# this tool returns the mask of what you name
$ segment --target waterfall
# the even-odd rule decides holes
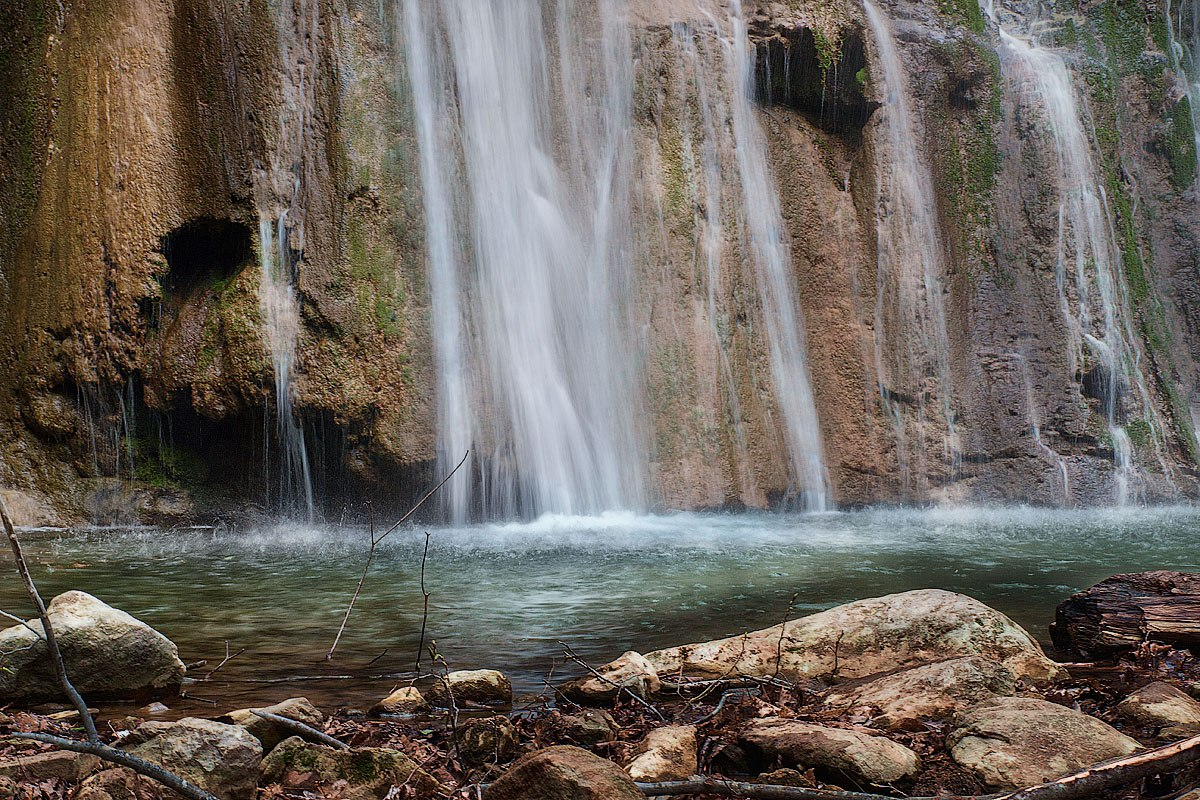
[[[648,429],[640,346],[634,332],[633,261],[638,239],[629,214],[633,159],[633,59],[624,3],[617,0],[520,0],[500,6],[487,0],[404,0],[402,25],[419,146],[438,382],[438,459],[447,468],[470,447],[476,456],[475,475],[457,475],[445,495],[451,518],[545,513],[594,513],[605,509],[645,507]],[[742,248],[736,255],[752,265],[794,496],[803,508],[825,509],[828,483],[807,367],[805,339],[778,198],[753,100],[753,57],[739,2],[732,2],[720,45],[718,91],[710,91],[692,48],[705,118],[697,140],[715,202],[705,204],[713,237],[706,246],[710,310],[715,306],[725,229],[736,229]],[[740,193],[727,220],[718,195],[726,181]],[[721,351],[726,397],[738,403],[729,361]],[[717,152],[734,154],[731,164],[719,163]]]
[[[952,480],[959,469],[960,447],[954,411],[950,353],[943,298],[946,264],[929,167],[918,148],[919,132],[911,107],[905,73],[888,20],[871,0],[863,0],[887,92],[883,113],[886,147],[876,147],[878,198],[876,219],[878,258],[875,321],[875,356],[880,395],[895,432],[902,490],[906,496],[924,495],[928,489],[927,439],[940,437],[944,462]],[[915,422],[906,421],[906,405],[915,409]],[[938,398],[932,407],[927,398]]]
[[[1056,182],[1059,189],[1058,240],[1055,270],[1060,308],[1071,336],[1070,366],[1073,379],[1091,380],[1097,389],[1113,450],[1115,503],[1123,506],[1133,500],[1139,473],[1134,462],[1131,442],[1124,425],[1124,401],[1131,387],[1137,404],[1152,421],[1152,401],[1141,373],[1121,270],[1121,257],[1101,176],[1093,159],[1091,133],[1085,125],[1086,114],[1078,107],[1069,69],[1060,54],[1012,35],[999,29],[1005,57],[1002,63],[1015,74],[1021,88],[1036,99],[1050,130],[1057,168]],[[988,15],[995,21],[994,12],[989,6]]]
[[[255,191],[259,223],[260,305],[265,327],[265,342],[273,367],[276,426],[275,436],[280,452],[279,462],[275,467],[281,509],[288,512],[303,511],[310,522],[315,513],[310,469],[302,424],[294,407],[294,375],[301,314],[294,284],[299,265],[294,253],[303,251],[308,140],[315,101],[320,28],[319,0],[297,0],[297,4],[280,4],[276,14],[278,45],[283,72],[278,98],[278,117],[273,141],[269,143],[268,163],[255,172]],[[264,471],[268,488],[273,481],[269,446],[265,446]]]
[[[1193,137],[1197,158],[1200,159],[1200,4],[1195,0],[1179,0],[1177,7],[1173,8],[1171,0],[1165,0],[1165,12],[1169,42],[1169,56],[1172,68],[1183,88],[1188,101]]]
[[[631,86],[628,32],[615,0],[492,3],[487,0],[405,1],[404,10],[407,60],[419,136],[439,386],[439,462],[452,465],[469,445],[475,454],[478,494],[465,475],[447,488],[449,511],[455,520],[475,511],[489,517],[543,512],[584,513],[643,506],[645,467],[643,419],[636,352],[630,341],[630,238],[628,213]]]

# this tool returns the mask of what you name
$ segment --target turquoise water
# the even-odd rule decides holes
[[[879,510],[811,515],[739,514],[605,515],[590,518],[546,517],[533,522],[399,530],[382,545],[335,660],[324,661],[367,553],[366,530],[291,524],[241,531],[135,529],[24,533],[28,557],[45,596],[80,588],[150,623],[177,642],[184,660],[219,662],[226,646],[243,652],[208,681],[188,688],[195,700],[172,702],[173,711],[213,713],[212,699],[221,709],[304,694],[325,707],[367,707],[412,670],[423,613],[419,573],[426,529],[431,535],[425,578],[430,597],[427,634],[452,668],[495,667],[511,675],[518,695],[538,695],[553,664],[557,678],[576,671],[562,662],[560,640],[597,664],[630,649],[642,650],[734,634],[779,623],[796,593],[793,617],[852,600],[923,587],[938,587],[970,594],[1012,616],[1043,642],[1057,602],[1112,573],[1153,569],[1200,570],[1200,509],[1172,508],[1060,511],[1016,508],[976,510]],[[0,584],[0,609],[24,615],[31,611],[14,572]]]

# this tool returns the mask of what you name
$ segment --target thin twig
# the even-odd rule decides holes
[[[735,695],[740,695],[741,699],[745,699],[752,696],[751,690],[744,688],[738,688],[725,691],[712,711],[691,723],[693,725],[701,725],[716,718],[721,712],[729,699]]]
[[[471,453],[468,449],[458,464],[436,485],[420,498],[416,504],[388,529],[382,534],[376,537],[374,532],[372,515],[371,543],[363,570],[347,608],[336,636],[325,658],[331,661],[347,625],[355,604],[361,592],[379,544],[411,517],[421,508],[428,499],[450,480],[466,461]]]
[[[419,675],[421,667],[421,660],[427,624],[430,593],[426,588],[425,575],[428,551],[431,535],[426,530],[424,547],[420,570],[420,586],[423,597],[423,610],[419,641],[416,658],[415,670]]]
[[[52,745],[60,749],[93,755],[105,761],[127,767],[135,772],[153,780],[191,800],[218,800],[215,796],[154,763],[144,760],[125,751],[114,748],[97,741],[79,741],[43,733],[14,732],[8,735],[12,738],[30,740]]]
[[[45,605],[38,591],[30,573],[5,502],[0,494],[0,515],[18,571],[23,581],[26,592],[36,608],[42,624],[44,640],[58,681],[64,692],[79,712],[88,739],[93,742],[99,742],[99,735],[86,703],[67,676],[65,663]]]
[[[659,709],[642,697],[638,695],[629,688],[613,681],[604,676],[575,653],[571,647],[561,640],[557,642],[563,647],[565,655],[574,662],[587,670],[595,677],[602,682],[617,689],[617,694],[625,693],[653,713],[662,721],[666,721],[666,718]]]
[[[297,733],[303,737],[310,738],[322,744],[341,750],[350,749],[349,745],[305,723],[259,709],[250,709],[252,714]]]
[[[246,651],[246,648],[241,648],[237,653],[230,654],[229,643],[226,639],[225,644],[225,656],[221,662],[204,676],[201,680],[208,681],[214,673],[221,669],[227,663],[234,658],[242,654]]]

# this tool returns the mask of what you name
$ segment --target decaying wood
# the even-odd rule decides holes
[[[160,766],[104,744],[100,740],[91,711],[68,677],[64,660],[44,603],[28,569],[15,529],[2,495],[0,495],[0,518],[26,591],[38,612],[43,627],[42,636],[47,644],[47,651],[62,689],[76,707],[89,740],[83,742],[43,733],[18,732],[11,734],[12,738],[25,739],[52,745],[61,749],[94,755],[105,761],[126,767],[175,791],[189,800],[218,800],[215,796]]]
[[[1165,571],[1115,575],[1073,596],[1058,606],[1050,633],[1055,645],[1064,651],[1090,658],[1109,656],[1135,647],[1148,639],[1185,647],[1200,646],[1200,574]]]

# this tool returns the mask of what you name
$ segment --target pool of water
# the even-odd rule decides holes
[[[425,580],[430,593],[427,634],[451,668],[495,667],[511,675],[518,695],[537,695],[552,667],[555,681],[578,670],[563,661],[560,640],[598,664],[628,649],[643,650],[739,633],[779,623],[796,594],[792,617],[863,598],[928,586],[970,594],[1010,615],[1044,642],[1058,601],[1113,573],[1151,569],[1200,570],[1200,509],[1174,508],[1055,511],[1022,508],[962,510],[877,510],[813,515],[741,514],[604,515],[588,518],[548,516],[532,522],[398,530],[381,547],[334,661],[324,661],[366,557],[366,530],[293,524],[239,531],[139,529],[24,533],[27,555],[44,596],[81,588],[153,625],[178,643],[184,661],[220,662],[226,647],[245,651],[208,680],[188,689],[193,699],[171,703],[175,713],[214,713],[212,702],[224,709],[304,694],[325,707],[367,707],[412,671],[422,620],[420,570],[426,529],[430,535]],[[0,609],[25,616],[31,612],[14,572],[0,582]],[[0,568],[13,567],[6,550]]]

